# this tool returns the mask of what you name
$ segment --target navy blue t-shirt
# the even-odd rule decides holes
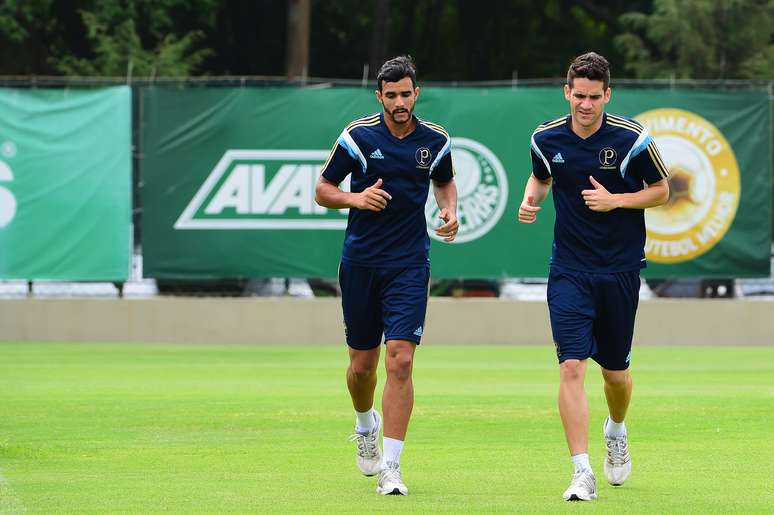
[[[532,134],[531,147],[533,173],[538,179],[545,180],[551,177],[556,216],[551,263],[560,267],[595,272],[616,272],[637,270],[646,266],[644,251],[645,237],[644,209],[619,208],[608,212],[594,212],[586,206],[581,191],[593,188],[588,176],[593,177],[611,193],[632,193],[644,189],[644,183],[651,184],[667,178],[668,171],[648,130],[634,120],[605,113],[599,130],[584,140],[572,131],[570,115],[539,125]]]
[[[428,265],[430,243],[423,209],[428,198],[430,179],[446,183],[454,177],[450,137],[441,126],[415,117],[416,129],[401,140],[390,133],[382,113],[355,120],[343,130],[322,170],[322,177],[337,185],[351,172],[351,192],[361,192],[381,178],[383,182],[381,188],[392,196],[384,210],[378,212],[350,208],[341,262],[363,266],[382,267]]]

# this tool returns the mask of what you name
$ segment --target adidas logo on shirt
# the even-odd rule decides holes
[[[378,148],[370,154],[370,158],[375,159],[384,159],[384,156],[379,148]]]
[[[557,163],[565,163],[565,161],[561,154],[562,153],[558,153],[553,157],[552,162]]]

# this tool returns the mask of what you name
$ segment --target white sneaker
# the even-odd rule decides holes
[[[390,461],[384,464],[384,466],[379,473],[376,491],[382,495],[408,495],[408,488],[402,481],[399,463]]]
[[[628,449],[628,437],[625,433],[624,436],[612,437],[605,435],[604,437],[607,448],[607,456],[604,463],[604,471],[606,478],[611,485],[616,486],[622,485],[626,480],[630,474],[632,466],[631,459]],[[608,418],[603,425],[603,434],[606,427]]]
[[[372,431],[366,434],[355,433],[350,436],[350,441],[355,441],[357,446],[356,455],[356,464],[363,474],[367,476],[372,476],[378,473],[381,469],[382,457],[382,452],[379,443],[379,435],[381,428],[381,418],[378,412],[374,411],[374,417],[376,421],[376,425]]]
[[[597,498],[596,491],[596,482],[594,474],[589,470],[580,470],[575,473],[568,489],[564,492],[563,497],[566,501],[589,501]]]

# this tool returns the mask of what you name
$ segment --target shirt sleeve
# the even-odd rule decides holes
[[[449,151],[442,157],[432,172],[430,176],[432,180],[440,182],[448,182],[454,178],[455,173],[453,165],[451,152]]]
[[[636,176],[648,184],[652,184],[669,177],[669,172],[659,152],[654,140],[650,139],[644,149],[631,159],[630,168]]]
[[[323,177],[329,181],[337,185],[343,181],[346,176],[360,167],[360,162],[351,156],[350,152],[337,140],[321,172]]]
[[[548,167],[542,154],[535,144],[533,143],[530,150],[532,165],[532,173],[539,179],[545,181],[551,177],[550,169]]]

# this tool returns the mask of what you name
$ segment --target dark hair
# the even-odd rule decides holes
[[[410,77],[412,82],[412,87],[416,88],[416,69],[413,61],[410,55],[403,55],[391,59],[385,62],[381,67],[377,76],[377,85],[380,92],[383,86],[383,82],[397,82],[406,77]]]
[[[594,52],[589,52],[575,58],[569,67],[567,74],[567,83],[572,89],[574,78],[586,78],[590,80],[602,81],[605,90],[610,86],[610,71],[608,61],[602,56]]]

